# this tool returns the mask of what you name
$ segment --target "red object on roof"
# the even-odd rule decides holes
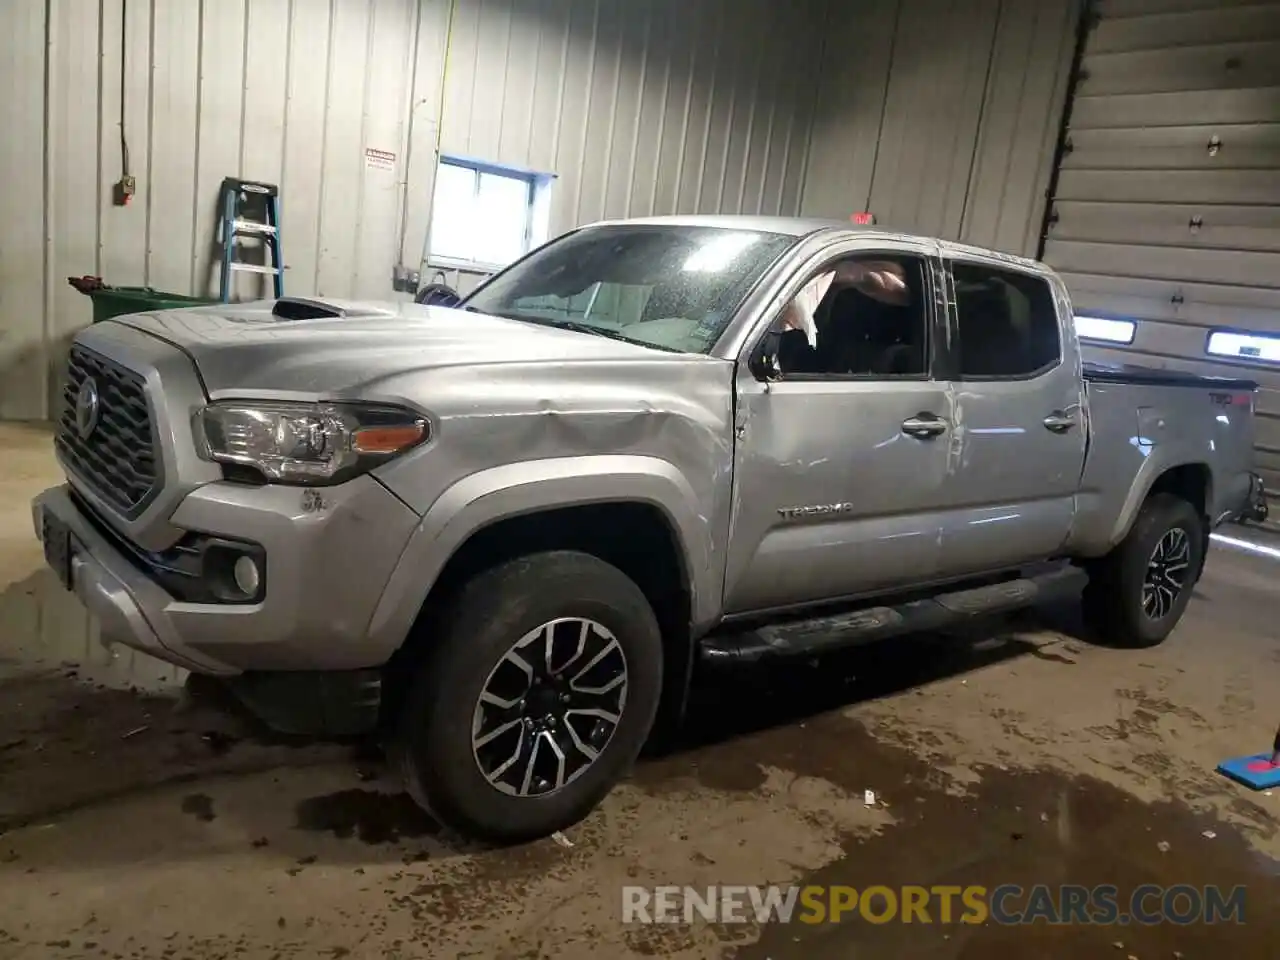
[[[851,220],[855,225],[864,226],[875,225],[875,217],[873,213],[867,212],[859,212],[851,215]]]

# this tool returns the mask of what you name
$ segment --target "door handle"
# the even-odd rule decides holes
[[[918,439],[932,439],[945,432],[947,428],[946,422],[933,414],[923,412],[903,421],[901,428],[903,433]]]
[[[1061,434],[1066,432],[1073,428],[1076,424],[1076,417],[1066,414],[1063,410],[1055,411],[1043,419],[1043,426],[1052,432]]]

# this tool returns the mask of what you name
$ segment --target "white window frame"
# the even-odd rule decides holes
[[[1211,357],[1229,359],[1256,364],[1280,364],[1280,334],[1271,334],[1254,331],[1224,328],[1217,328],[1210,331],[1205,340],[1205,354]],[[1242,352],[1246,350],[1256,351],[1251,353]]]
[[[1135,340],[1137,324],[1131,320],[1090,315],[1076,314],[1074,318],[1074,325],[1077,337],[1081,340],[1092,342],[1122,345],[1131,345]]]
[[[549,232],[550,187],[555,175],[454,155],[441,155],[437,169],[447,166],[466,170],[472,173],[475,193],[478,197],[482,176],[499,177],[519,182],[526,187],[523,240],[520,255],[524,255],[547,241]],[[438,175],[433,184],[432,213],[426,240],[427,246],[425,260],[429,267],[488,273],[492,273],[504,268],[510,264],[489,262],[485,260],[434,254],[433,247],[435,219],[437,207],[435,192],[439,179]]]

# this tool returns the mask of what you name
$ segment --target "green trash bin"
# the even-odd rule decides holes
[[[92,299],[93,322],[97,323],[119,316],[143,312],[203,306],[219,302],[215,299],[194,297],[161,291],[148,287],[116,287],[103,284],[98,278],[69,278],[69,284]]]

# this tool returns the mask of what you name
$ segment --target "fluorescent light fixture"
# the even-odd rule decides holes
[[[1075,315],[1074,320],[1077,336],[1085,339],[1127,344],[1133,343],[1137,325],[1132,321],[1082,315]]]
[[[1205,351],[1210,355],[1228,357],[1275,363],[1280,363],[1280,336],[1218,330],[1210,332]]]

